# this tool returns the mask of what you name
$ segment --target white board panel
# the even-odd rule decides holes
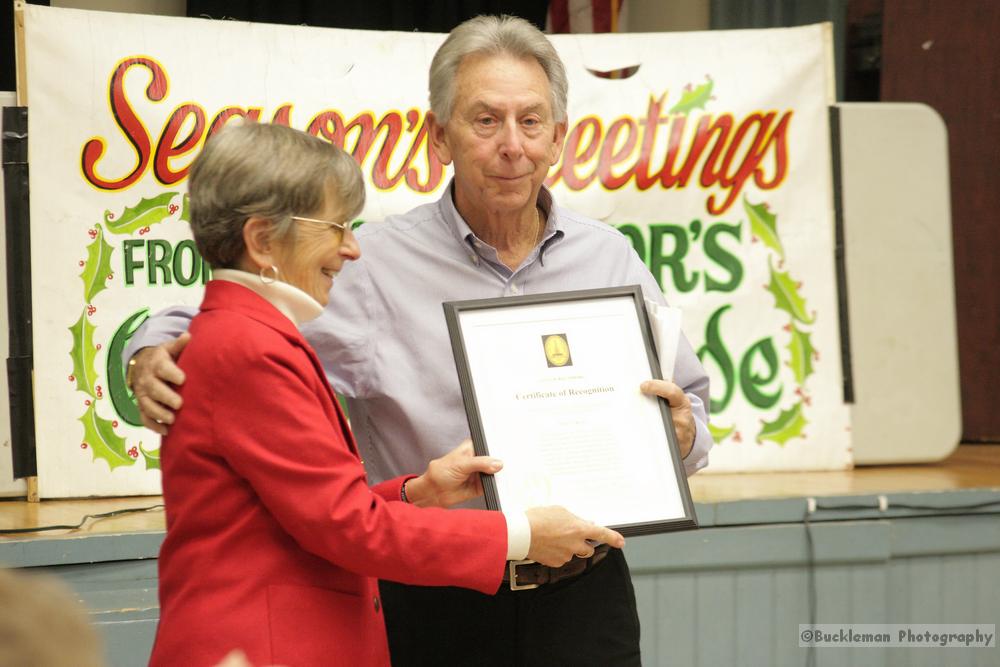
[[[839,103],[842,193],[850,339],[855,398],[851,411],[855,463],[862,464],[925,462],[941,460],[955,450],[961,438],[961,412],[955,307],[947,133],[943,120],[932,108],[922,104],[882,103]]]

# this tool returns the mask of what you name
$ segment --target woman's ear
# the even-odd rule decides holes
[[[254,271],[274,265],[275,261],[271,239],[272,229],[272,224],[269,220],[258,217],[250,217],[244,225],[242,232],[247,257],[253,265]]]

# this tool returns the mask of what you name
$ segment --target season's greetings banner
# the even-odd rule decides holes
[[[209,273],[190,240],[185,193],[187,169],[207,137],[236,115],[291,125],[344,146],[363,166],[370,194],[361,218],[368,225],[441,196],[450,174],[428,151],[425,117],[428,65],[443,35],[353,31],[90,12],[26,5],[25,14],[30,143],[36,426],[40,493],[46,497],[159,492],[159,438],[142,428],[118,355],[147,314],[170,304],[198,304]],[[712,376],[713,470],[834,469],[850,466],[849,418],[842,402],[833,244],[833,215],[827,113],[830,85],[830,45],[826,26],[781,30],[553,37],[570,77],[569,131],[561,161],[550,171],[549,182],[559,202],[617,227],[629,237],[673,304],[684,308],[684,330]],[[611,80],[596,73],[637,66],[632,76]]]

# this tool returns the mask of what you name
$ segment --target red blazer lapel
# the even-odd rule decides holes
[[[292,321],[278,310],[274,305],[250,289],[234,282],[222,280],[212,280],[207,283],[204,297],[200,309],[204,311],[220,309],[238,312],[275,330],[296,346],[304,350],[320,380],[327,396],[337,417],[337,422],[353,454],[360,460],[360,455],[352,433],[335,394],[329,384],[322,366],[315,352]]]

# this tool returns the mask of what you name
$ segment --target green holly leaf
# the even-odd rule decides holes
[[[708,428],[715,443],[720,443],[732,434],[735,430],[735,426],[723,427],[719,427],[709,422]]]
[[[83,442],[87,444],[93,455],[93,460],[102,459],[106,460],[113,471],[116,467],[134,465],[135,461],[126,451],[126,440],[115,433],[111,422],[97,415],[95,407],[97,402],[92,402],[79,420],[84,426],[84,435]]]
[[[806,379],[814,373],[813,360],[817,352],[811,342],[811,333],[799,330],[793,323],[790,324],[791,340],[787,348],[790,353],[789,363],[798,385],[803,385]]]
[[[152,198],[144,198],[136,205],[130,208],[126,207],[117,220],[111,211],[105,211],[104,220],[108,228],[108,232],[114,234],[130,234],[137,230],[159,223],[172,214],[170,210],[170,201],[177,196],[178,192],[166,192]]]
[[[106,283],[112,273],[111,262],[111,256],[113,252],[113,247],[105,241],[103,229],[99,223],[95,227],[97,234],[93,241],[87,248],[88,256],[80,276],[84,284],[84,295],[86,303],[91,303],[94,297],[107,287]]]
[[[183,196],[182,203],[181,213],[179,219],[182,221],[190,223],[190,215],[189,196],[186,192]]]
[[[73,373],[78,390],[86,393],[96,400],[96,387],[97,374],[94,363],[97,351],[93,341],[94,327],[87,318],[86,312],[82,312],[77,322],[69,328],[73,338],[73,345],[70,353],[73,363]]]
[[[706,104],[710,100],[714,83],[709,77],[706,83],[696,87],[691,87],[684,91],[679,102],[670,109],[668,113],[673,114],[686,114],[696,109],[704,109]]]
[[[161,470],[160,457],[160,449],[149,451],[145,450],[140,442],[137,448],[144,458],[147,470]]]
[[[779,272],[775,270],[773,265],[769,261],[770,281],[767,288],[775,298],[775,307],[789,313],[793,319],[808,324],[815,322],[815,315],[810,316],[807,311],[805,300],[799,293],[800,285],[790,277],[789,272]]]
[[[779,258],[784,259],[784,253],[782,244],[776,229],[776,215],[769,211],[765,201],[752,206],[744,195],[743,202],[744,209],[750,222],[751,232],[754,236],[778,254]]]
[[[803,404],[801,400],[790,409],[782,411],[774,421],[770,422],[764,421],[760,432],[757,437],[757,441],[770,440],[782,446],[786,444],[788,440],[801,436],[804,428],[808,423],[803,414]]]

